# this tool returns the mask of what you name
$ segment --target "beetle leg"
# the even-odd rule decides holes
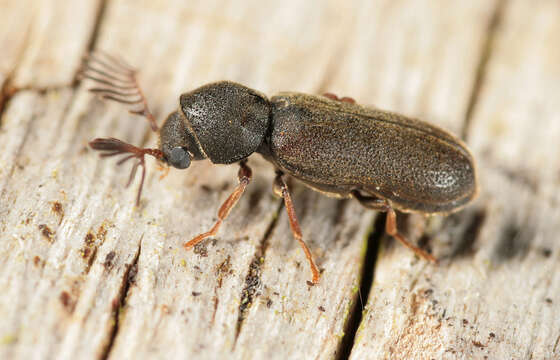
[[[364,196],[357,191],[353,191],[352,194],[364,207],[380,211],[387,212],[385,228],[386,233],[398,241],[403,245],[411,250],[420,257],[437,264],[437,259],[432,255],[408,241],[405,237],[398,232],[397,226],[396,213],[387,200],[385,200],[373,197]]]
[[[345,102],[354,104],[356,102],[353,98],[349,97],[345,97],[339,98],[336,94],[330,93],[324,93],[323,96],[336,101]]]
[[[385,227],[385,232],[397,240],[403,245],[413,251],[417,255],[433,263],[438,263],[437,259],[432,255],[415,245],[410,242],[403,236],[398,232],[397,227],[396,214],[393,208],[387,205],[387,215]]]
[[[353,197],[359,201],[361,205],[367,208],[379,211],[386,212],[388,206],[386,201],[375,197],[362,195],[359,191],[354,190],[351,193]]]
[[[311,252],[303,240],[301,230],[295,211],[288,187],[283,178],[283,174],[278,171],[273,186],[273,192],[277,195],[281,196],[284,200],[285,205],[291,229],[294,237],[300,244],[310,265],[312,276],[312,283],[317,284],[319,280],[319,272],[313,260]]]
[[[200,234],[189,241],[183,244],[184,248],[188,250],[199,243],[206,238],[215,235],[218,231],[222,223],[227,217],[232,209],[236,204],[243,194],[252,177],[252,171],[246,163],[246,159],[239,163],[240,167],[238,175],[239,184],[221,206],[218,212],[218,219],[212,228],[207,232]]]

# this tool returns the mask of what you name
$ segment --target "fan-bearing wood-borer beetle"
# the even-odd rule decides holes
[[[89,90],[103,98],[138,107],[129,111],[148,118],[153,131],[159,132],[159,149],[139,148],[113,138],[97,139],[90,142],[92,149],[104,151],[101,156],[126,155],[119,163],[133,158],[137,159],[129,178],[129,185],[139,165],[143,168],[137,199],[139,201],[145,175],[144,156],[149,155],[178,169],[188,168],[191,161],[208,159],[215,164],[239,163],[239,184],[218,210],[218,222],[208,231],[183,244],[186,249],[215,234],[250,182],[252,174],[246,160],[252,153],[258,153],[275,166],[277,175],[273,184],[273,192],[283,198],[294,237],[299,241],[310,264],[313,284],[318,282],[319,272],[303,239],[285,178],[285,174],[326,195],[341,198],[354,198],[367,208],[387,212],[386,232],[425,259],[436,263],[435,257],[407,241],[397,230],[395,210],[430,214],[454,212],[470,202],[478,192],[473,157],[463,142],[436,126],[398,114],[356,104],[352,98],[339,98],[332,94],[318,96],[292,92],[281,93],[269,99],[263,94],[237,83],[225,81],[208,84],[180,96],[179,109],[171,113],[160,129],[148,108],[146,100],[137,82],[134,69],[120,59],[104,53],[95,53],[87,57],[80,72],[81,77],[93,80],[98,86]]]

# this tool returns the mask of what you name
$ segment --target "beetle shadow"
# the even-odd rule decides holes
[[[259,205],[268,195],[272,196],[271,186],[266,180],[265,182],[262,178],[252,182],[251,187],[248,190],[247,198],[241,200],[245,200],[248,204],[248,209],[245,215],[249,218],[253,218],[257,216],[262,210],[262,209]]]
[[[478,249],[478,240],[488,214],[484,208],[478,208],[465,214],[464,212],[460,214],[452,214],[445,218],[442,228],[451,235],[452,240],[449,258],[454,259],[460,259],[474,256]]]
[[[499,239],[494,249],[492,256],[493,260],[498,263],[506,262],[518,257],[521,261],[527,256],[530,250],[532,241],[534,240],[536,233],[535,229],[527,224],[521,224],[510,219],[510,221],[506,222],[500,232]]]
[[[481,233],[488,219],[488,211],[484,208],[476,208],[472,210],[465,210],[458,214],[451,214],[445,219],[440,231],[450,235],[451,241],[451,249],[448,256],[449,260],[472,258],[483,247],[491,246],[490,256],[493,263],[498,264],[504,263],[516,259],[523,260],[531,250],[531,246],[536,234],[536,229],[530,224],[530,220],[520,221],[511,217],[506,219],[497,227],[497,239],[490,244],[485,244],[481,241],[490,241],[490,238],[485,238]],[[544,255],[546,250],[542,250]]]

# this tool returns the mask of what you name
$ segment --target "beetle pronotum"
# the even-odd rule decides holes
[[[159,129],[136,79],[136,71],[123,61],[104,53],[96,53],[88,56],[80,73],[82,77],[91,80],[98,86],[89,90],[104,98],[135,107],[129,111],[147,118],[153,131],[159,133],[159,149],[140,148],[113,138],[95,139],[89,143],[93,149],[103,151],[102,156],[127,155],[118,163],[137,158],[129,178],[129,185],[138,167],[143,167],[137,198],[139,202],[145,175],[144,155],[149,155],[178,169],[188,168],[192,160],[208,159],[215,164],[239,163],[238,185],[218,210],[218,219],[212,228],[183,244],[188,250],[207,237],[214,236],[251,181],[252,173],[246,159],[253,153],[259,153],[277,168],[272,191],[284,200],[292,233],[303,249],[311,267],[313,284],[319,281],[319,272],[303,239],[285,178],[287,174],[309,187],[326,195],[341,198],[354,198],[367,208],[387,212],[385,231],[421,257],[436,263],[436,258],[408,241],[398,232],[395,210],[428,214],[454,212],[472,200],[478,192],[473,157],[463,142],[440,128],[399,114],[359,105],[350,97],[341,98],[329,93],[321,96],[287,92],[268,98],[263,94],[237,83],[225,81],[208,84],[180,96],[178,110],[171,113]]]

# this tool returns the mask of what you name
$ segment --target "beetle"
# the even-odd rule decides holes
[[[153,131],[159,133],[159,149],[141,148],[113,138],[97,138],[90,142],[91,147],[102,152],[101,156],[125,155],[119,164],[131,159],[137,160],[131,171],[129,185],[140,165],[142,173],[136,201],[139,203],[145,175],[145,154],[178,169],[187,169],[192,161],[208,159],[215,164],[239,164],[238,184],[219,209],[217,221],[209,231],[200,234],[183,245],[187,250],[208,237],[214,236],[251,181],[252,173],[246,158],[257,152],[276,167],[273,192],[284,200],[293,236],[300,244],[310,265],[313,283],[319,282],[319,272],[304,241],[285,177],[290,176],[312,189],[331,197],[356,199],[362,206],[387,213],[385,232],[428,261],[437,262],[434,256],[413,244],[398,232],[395,210],[425,214],[448,214],[460,209],[476,197],[478,190],[474,159],[467,147],[462,141],[439,127],[399,114],[357,104],[353,99],[328,93],[321,96],[292,92],[286,92],[270,97],[236,82],[222,81],[208,84],[180,96],[178,109],[170,114],[160,128],[148,107],[146,99],[137,81],[135,69],[121,59],[102,52],[89,54],[85,60],[79,74],[81,78],[92,80],[97,86],[89,90],[103,98],[131,106],[130,112],[147,118]]]

